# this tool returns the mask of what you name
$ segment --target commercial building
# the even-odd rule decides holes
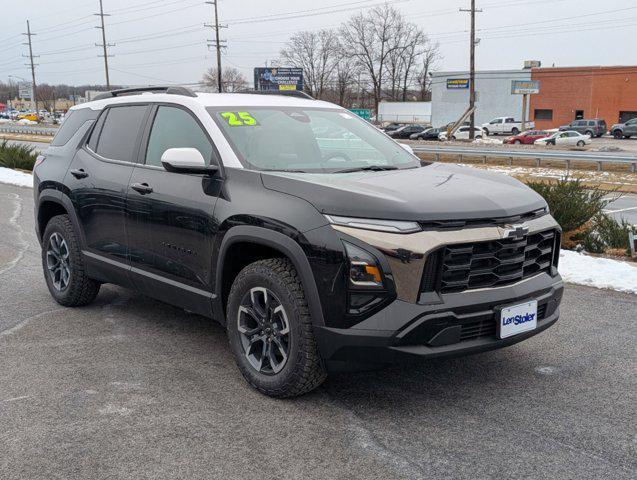
[[[386,102],[384,101],[379,104],[378,111],[377,120],[382,123],[388,123],[393,122],[402,123],[431,124],[431,102]]]
[[[475,119],[477,125],[488,122],[496,117],[505,116],[521,120],[522,115],[523,101],[522,95],[512,93],[512,80],[527,81],[531,80],[531,69],[518,69],[514,70],[482,71],[475,72],[476,104]],[[469,106],[469,73],[465,71],[450,71],[432,73],[431,89],[432,93],[432,106],[431,117],[432,125],[437,127],[458,120]]]
[[[550,129],[569,124],[572,120],[599,118],[605,120],[610,128],[613,123],[624,122],[637,116],[637,66],[615,67],[593,67],[544,68],[532,68],[531,79],[540,82],[540,94],[530,96],[531,119],[534,119],[536,128]]]

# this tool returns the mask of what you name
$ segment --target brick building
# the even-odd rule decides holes
[[[531,79],[540,81],[540,94],[531,95],[530,108],[530,116],[535,122],[536,128],[548,129],[568,124],[574,120],[584,118],[600,118],[605,120],[610,128],[611,124],[637,117],[637,66],[628,67],[606,67],[595,66],[591,67],[543,68],[532,68]]]

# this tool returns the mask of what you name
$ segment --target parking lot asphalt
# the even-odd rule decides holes
[[[68,310],[51,300],[42,277],[39,249],[33,230],[32,190],[0,184],[0,453],[0,479],[19,479],[186,478],[190,479],[279,478],[302,479],[476,479],[480,478],[633,479],[637,476],[637,358],[637,296],[568,285],[560,321],[544,333],[506,349],[463,358],[422,362],[372,372],[331,376],[319,390],[300,398],[282,401],[265,397],[246,386],[233,362],[223,329],[211,321],[114,286],[104,286],[94,305]]]

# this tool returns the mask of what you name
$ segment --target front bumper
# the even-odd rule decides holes
[[[315,334],[321,354],[329,370],[348,370],[374,367],[412,358],[454,356],[466,355],[508,346],[533,336],[551,326],[559,318],[559,306],[563,293],[563,282],[559,276],[553,277],[546,272],[513,285],[441,295],[442,302],[431,304],[420,304],[397,300],[382,310],[352,328],[342,329],[327,327],[316,327]],[[520,303],[532,299],[538,300],[538,322],[535,330],[504,339],[496,338],[496,307]]]

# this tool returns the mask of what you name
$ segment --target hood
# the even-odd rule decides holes
[[[272,172],[262,173],[262,180],[265,188],[299,197],[311,202],[321,213],[366,218],[419,221],[450,220],[463,220],[511,216],[526,213],[547,206],[543,198],[520,182],[508,176],[477,169],[449,164],[435,163],[420,168],[380,172],[357,172],[346,174],[313,174]]]

